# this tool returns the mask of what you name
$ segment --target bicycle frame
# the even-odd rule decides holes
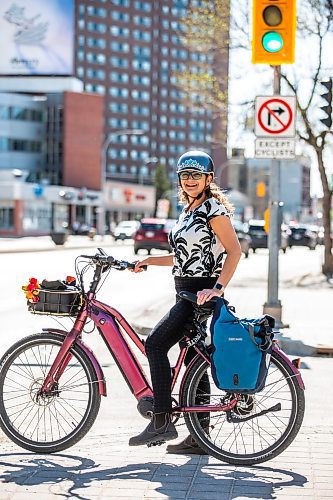
[[[72,356],[69,351],[74,343],[78,344],[88,356],[94,367],[101,396],[106,396],[106,386],[103,371],[92,350],[82,342],[81,337],[86,320],[90,317],[94,322],[110,352],[134,396],[139,400],[143,397],[153,397],[153,391],[139,362],[125,338],[125,333],[144,356],[145,354],[144,344],[140,338],[122,315],[114,308],[94,298],[94,294],[89,291],[86,303],[77,316],[73,327],[69,333],[56,329],[44,329],[44,331],[59,333],[65,336],[64,341],[45,379],[40,391],[41,393],[52,391],[54,384],[58,382]],[[237,399],[233,398],[228,404],[214,405],[205,405],[186,407],[175,407],[174,412],[191,412],[224,411],[232,409],[237,403]],[[183,347],[180,352],[176,364],[172,369],[172,391],[175,387],[188,347]],[[198,355],[209,361],[201,351],[194,345]],[[187,371],[191,368],[192,363],[187,367]]]

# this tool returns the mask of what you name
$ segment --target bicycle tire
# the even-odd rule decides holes
[[[294,440],[302,424],[305,406],[304,390],[300,388],[293,371],[283,358],[279,355],[278,351],[273,351],[269,371],[272,375],[280,373],[283,378],[278,379],[276,383],[286,382],[291,398],[292,405],[289,419],[282,434],[273,442],[258,452],[248,453],[242,432],[244,426],[250,435],[252,426],[253,448],[255,441],[259,441],[258,433],[259,428],[258,419],[268,419],[269,425],[273,427],[272,436],[277,432],[275,418],[282,420],[277,411],[276,418],[273,412],[262,416],[255,417],[251,420],[236,423],[229,423],[226,418],[226,413],[210,412],[208,425],[205,431],[200,423],[197,412],[184,414],[186,424],[190,433],[204,451],[222,461],[235,465],[255,465],[271,459],[283,452]],[[210,364],[201,357],[198,357],[184,380],[183,390],[180,399],[182,407],[197,404],[198,399],[197,388],[203,374],[210,374]],[[226,423],[224,430],[229,437],[233,433],[234,443],[238,438],[240,449],[243,445],[244,453],[227,450],[226,439],[222,446],[213,442],[215,434],[222,440],[221,428]],[[273,385],[269,385],[269,376],[267,377],[265,390],[250,397],[254,405],[247,415],[250,415],[257,405],[256,401],[269,399],[268,395]],[[221,429],[216,431],[216,425],[210,425],[213,418],[223,420],[220,425]],[[212,391],[214,393],[218,392],[228,394],[216,388],[210,376]],[[268,441],[269,437],[265,434],[263,439]],[[211,404],[214,397],[209,395]],[[256,421],[255,425],[247,423]],[[259,408],[265,406],[259,403]],[[239,438],[243,437],[243,444]],[[232,445],[237,448],[238,443]],[[286,408],[287,403],[282,401]],[[221,404],[221,398],[217,404]]]
[[[5,434],[15,443],[23,448],[36,453],[52,453],[62,451],[72,446],[82,439],[92,426],[97,416],[99,410],[101,397],[99,393],[95,371],[87,355],[79,346],[74,344],[70,351],[72,358],[59,381],[59,396],[56,392],[47,400],[36,397],[37,392],[48,369],[51,365],[55,356],[47,358],[46,346],[51,346],[51,354],[55,348],[55,355],[63,343],[64,337],[60,335],[51,333],[30,335],[16,343],[5,353],[0,362],[0,425]],[[37,422],[36,426],[37,438],[31,440],[33,436],[24,435],[15,424],[15,420],[21,418],[23,428],[23,419],[29,420],[31,416],[37,410]],[[85,397],[87,402],[81,419],[76,426],[73,422],[81,413],[62,396],[68,392],[72,392],[80,398]],[[11,417],[8,413],[11,407],[9,400],[16,400],[18,409]],[[51,428],[54,415],[58,418],[58,439],[56,439],[57,428]],[[26,384],[30,382],[30,386],[20,389],[19,381]],[[42,431],[44,432],[44,440],[38,439],[39,431],[43,436]],[[77,370],[82,370],[82,380],[87,379],[86,383],[80,381],[81,372]],[[60,411],[64,412],[65,416],[60,421]],[[71,431],[66,434],[66,426],[71,427]],[[7,387],[14,387],[12,391],[3,390]],[[47,441],[46,437],[51,434],[52,439]],[[71,376],[66,385],[65,381],[67,376]],[[10,394],[11,398],[5,398],[6,394]],[[16,374],[15,379],[11,378],[12,374]],[[81,405],[83,399],[77,399]],[[15,385],[6,386],[8,382]],[[41,426],[44,422],[44,431]],[[13,396],[10,392],[18,394]],[[29,362],[30,356],[33,362]],[[14,418],[15,413],[19,416]],[[44,345],[44,355],[42,350]],[[35,376],[40,373],[40,377]]]

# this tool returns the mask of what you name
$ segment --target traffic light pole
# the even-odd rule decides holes
[[[276,320],[276,327],[282,327],[282,306],[278,297],[279,279],[279,253],[281,233],[279,212],[280,202],[280,160],[276,159],[271,159],[269,191],[269,204],[270,210],[268,242],[269,253],[268,272],[268,286],[267,301],[264,305],[263,314],[271,314]],[[274,95],[280,95],[280,76],[281,66],[274,66],[274,87],[273,91]]]

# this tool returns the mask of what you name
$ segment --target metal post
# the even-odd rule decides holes
[[[98,216],[98,229],[97,233],[103,238],[105,235],[105,226],[106,204],[106,196],[107,164],[107,152],[110,145],[114,137],[124,135],[130,136],[135,135],[144,135],[144,131],[140,129],[120,129],[112,132],[106,139],[102,146],[101,163],[101,202],[99,207]]]
[[[280,188],[280,160],[276,159],[271,159],[270,177],[269,202],[270,212],[269,225],[268,244],[269,252],[268,275],[268,288],[267,301],[264,305],[264,314],[271,314],[276,320],[276,327],[282,327],[282,306],[278,297],[279,279],[279,257],[280,237],[279,210]],[[280,95],[280,66],[274,66],[274,87],[273,91],[274,95]]]

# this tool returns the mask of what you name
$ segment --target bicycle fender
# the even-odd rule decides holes
[[[85,344],[82,340],[78,339],[75,342],[85,353],[91,362],[95,372],[96,378],[98,382],[99,392],[101,396],[107,396],[107,392],[105,379],[104,374],[102,368],[95,355],[91,348]],[[63,336],[67,336],[68,332],[60,329],[50,328],[42,328],[43,332],[48,333],[54,333],[59,334]]]
[[[287,355],[280,349],[278,345],[274,344],[273,347],[273,351],[279,355],[288,365],[294,374],[299,386],[302,390],[305,390],[305,385],[303,381],[302,377],[298,369],[293,364]]]

